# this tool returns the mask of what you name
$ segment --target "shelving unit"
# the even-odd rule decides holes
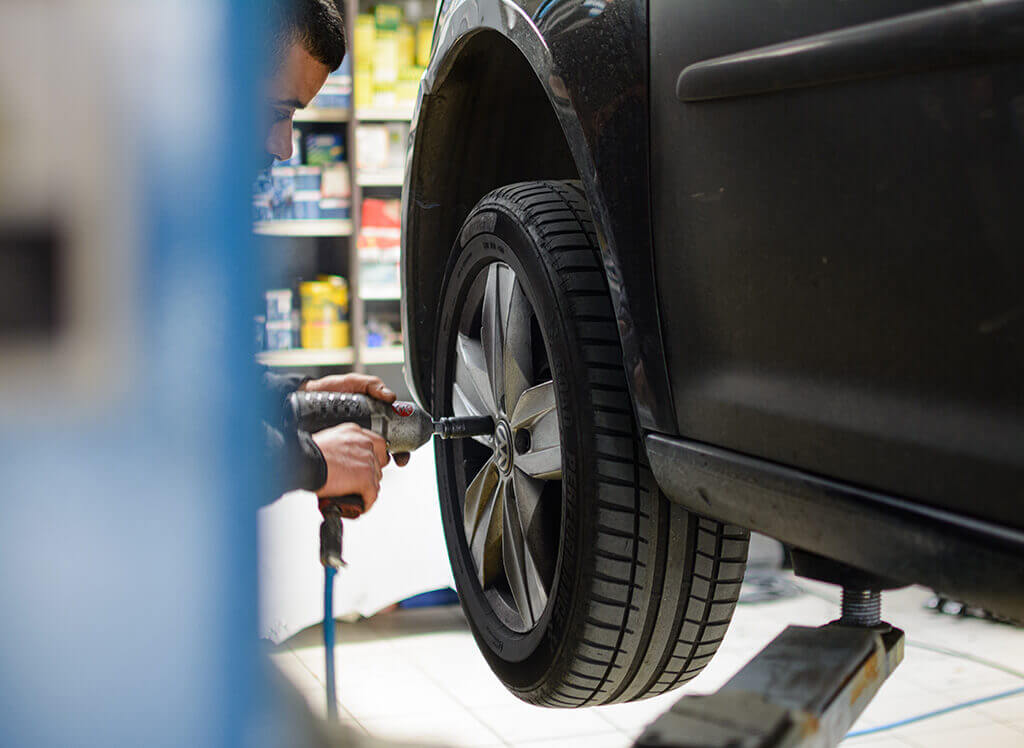
[[[357,119],[364,122],[411,121],[414,110],[414,105],[390,109],[381,109],[377,108],[369,109],[364,108],[356,110]]]
[[[404,363],[404,352],[401,346],[367,347],[366,303],[370,304],[386,318],[394,316],[394,304],[401,299],[401,291],[398,285],[363,285],[360,278],[360,262],[358,249],[365,189],[374,197],[398,198],[404,181],[404,167],[360,172],[357,168],[359,160],[356,132],[361,124],[409,123],[415,106],[411,103],[396,107],[355,108],[356,65],[353,65],[352,108],[319,109],[312,107],[296,112],[294,121],[300,125],[312,126],[315,132],[343,132],[351,187],[351,218],[346,220],[302,220],[262,222],[254,226],[255,234],[292,241],[291,252],[316,252],[318,270],[326,258],[336,258],[331,271],[346,276],[349,286],[349,318],[353,347],[339,350],[298,349],[266,351],[256,356],[259,363],[270,367],[344,369],[363,371],[368,367],[393,366]],[[346,19],[356,19],[361,9],[368,10],[374,3],[369,0],[343,0]],[[355,50],[355,22],[347,23],[350,50]],[[313,239],[314,245],[299,244]]]
[[[299,123],[343,123],[348,122],[351,117],[351,113],[349,109],[327,108],[310,108],[303,110],[299,110],[295,113],[294,122]]]
[[[297,349],[270,351],[265,351],[257,354],[257,362],[264,366],[293,368],[316,367],[350,366],[356,361],[354,351],[351,347],[342,349]]]
[[[394,169],[392,170],[387,170],[364,172],[358,173],[356,179],[357,184],[362,187],[402,187],[404,180],[404,170],[400,169]]]
[[[353,221],[345,219],[346,220],[305,220],[273,221],[259,222],[254,225],[254,232],[259,235],[289,237],[350,237],[353,233]]]

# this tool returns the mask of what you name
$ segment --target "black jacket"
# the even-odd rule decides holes
[[[309,378],[298,375],[283,375],[265,372],[263,376],[263,384],[268,396],[267,419],[263,422],[265,442],[265,458],[274,475],[273,487],[262,503],[270,503],[287,491],[302,489],[314,492],[325,484],[327,476],[327,466],[322,454],[309,433],[296,429],[286,416],[285,401],[289,394],[297,390]]]

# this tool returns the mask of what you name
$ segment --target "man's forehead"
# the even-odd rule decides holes
[[[330,72],[327,66],[313,57],[302,44],[296,42],[289,47],[280,66],[270,82],[270,93],[274,103],[295,108],[305,108],[319,91]]]

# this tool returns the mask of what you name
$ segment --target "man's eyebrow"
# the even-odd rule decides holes
[[[288,100],[279,100],[275,102],[275,105],[291,108],[298,109],[305,109],[307,105],[296,99],[290,99]]]

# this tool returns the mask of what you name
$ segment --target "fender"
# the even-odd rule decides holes
[[[463,204],[446,207],[443,201],[455,202],[460,175],[438,176],[438,166],[453,141],[436,137],[430,115],[444,105],[444,87],[474,36],[495,32],[514,46],[539,81],[561,129],[578,178],[582,180],[593,213],[623,348],[625,370],[641,428],[676,434],[657,304],[650,215],[647,3],[642,0],[450,0],[440,9],[430,64],[422,81],[411,128],[403,204],[402,265],[402,314],[405,322],[406,376],[415,398],[429,410],[435,321],[424,322],[439,297],[442,267],[418,267],[417,257],[447,257],[463,220],[483,193],[463,196]],[[563,178],[567,175],[539,173],[530,178]]]

